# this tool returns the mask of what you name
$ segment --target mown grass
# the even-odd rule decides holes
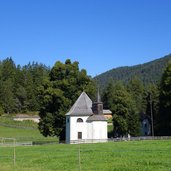
[[[1,116],[0,119],[0,138],[16,138],[17,141],[57,141],[59,140],[55,137],[45,137],[39,132],[38,128],[38,124],[33,122],[34,121],[14,121],[10,115],[9,117],[5,116],[6,117]]]
[[[22,146],[16,147],[16,163],[14,167],[13,162],[13,147],[4,147],[0,145],[0,171],[67,171],[75,171],[79,170],[78,157],[78,150],[80,145],[81,163],[81,170],[84,171],[154,171],[167,171],[171,170],[171,140],[153,140],[149,141],[137,141],[115,142],[105,143],[89,144],[73,145],[63,144],[59,144],[36,146],[28,146],[26,147]],[[47,138],[43,137],[37,129],[30,129],[16,128],[0,126],[0,137],[16,138],[18,142],[19,141],[34,141],[38,140],[43,141],[52,141],[57,139],[55,138]],[[9,121],[16,125],[19,123],[15,121]],[[109,126],[109,131],[112,130],[112,126]],[[8,119],[3,121],[7,124]]]
[[[0,157],[1,169],[9,171],[9,170],[20,171],[26,170],[31,171],[75,171],[79,170],[78,159],[78,150],[80,145],[81,167],[81,171],[155,171],[167,171],[171,170],[171,140],[152,140],[150,141],[136,141],[118,142],[102,143],[92,144],[70,145],[65,144],[51,145],[36,146],[28,147],[16,147],[16,164],[14,167],[12,159],[13,149],[9,147],[0,147]]]
[[[27,141],[42,140],[54,140],[58,139],[54,137],[49,137],[47,138],[40,134],[39,130],[38,129],[34,130],[29,129],[17,128],[12,128],[8,127],[0,126],[0,138],[16,138],[17,141]]]

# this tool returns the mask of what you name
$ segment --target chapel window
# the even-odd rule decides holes
[[[77,122],[83,122],[83,119],[79,118],[78,117]]]

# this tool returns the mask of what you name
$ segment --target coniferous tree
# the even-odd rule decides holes
[[[114,88],[114,84],[113,80],[110,80],[107,85],[103,91],[102,97],[103,105],[105,109],[111,109],[111,107],[113,103],[113,95],[114,97],[113,92]]]
[[[6,58],[5,60],[1,61],[0,62],[0,106],[2,106],[4,112],[9,113],[13,113],[31,111],[35,111],[39,110],[40,106],[39,102],[40,103],[38,95],[38,90],[39,86],[41,86],[43,82],[43,80],[47,78],[49,73],[49,68],[48,68],[44,65],[36,63],[29,64],[22,67],[18,64],[17,68],[12,58]]]
[[[159,105],[158,124],[158,130],[157,134],[160,135],[171,135],[171,61],[170,61],[167,66],[162,76],[160,87]]]
[[[146,88],[146,107],[145,114],[146,114],[149,119],[150,117],[151,130],[154,129],[153,130],[153,131],[152,130],[151,133],[152,136],[152,132],[154,131],[154,134],[156,134],[157,124],[157,119],[159,100],[159,89],[158,85],[154,84],[149,84]]]
[[[13,62],[12,58],[8,58],[2,61],[1,72],[1,80],[5,81],[10,79],[13,83],[15,78],[16,72],[16,67],[14,61]]]
[[[127,88],[129,92],[132,96],[136,104],[136,107],[139,113],[143,112],[145,110],[145,106],[143,102],[144,88],[142,81],[139,78],[135,77],[131,79],[128,83]]]
[[[8,58],[4,60],[3,60],[1,64],[0,70],[0,103],[3,108],[3,109],[6,113],[10,113],[17,110],[15,98],[14,93],[15,82],[16,68],[14,61],[13,62],[12,58]]]
[[[111,82],[110,82],[104,91],[103,96],[104,104],[111,110],[113,115],[113,119],[114,135],[117,136],[124,136],[129,134],[132,136],[137,136],[139,133],[139,116],[136,107],[135,102],[132,97],[130,93],[129,93],[121,82],[118,82],[114,84]]]
[[[0,102],[6,114],[7,113],[11,113],[16,110],[15,105],[14,95],[13,90],[13,84],[11,80],[10,79],[2,82],[1,81],[0,90],[0,98],[1,96]]]

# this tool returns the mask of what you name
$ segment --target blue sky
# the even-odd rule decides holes
[[[36,61],[52,67],[55,62],[59,60],[63,62],[69,58],[73,61],[79,61],[80,67],[86,69],[89,75],[94,76],[111,69],[122,66],[129,66],[146,62],[156,59],[171,53],[171,0],[14,0],[0,0],[0,61],[11,56],[16,64],[25,65],[29,62]]]

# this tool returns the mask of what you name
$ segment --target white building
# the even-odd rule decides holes
[[[106,142],[107,140],[107,119],[104,117],[103,112],[103,104],[100,100],[100,97],[98,92],[97,102],[93,103],[92,102],[91,100],[85,92],[83,92],[76,101],[75,103],[70,110],[66,115],[66,143],[72,143],[91,142]]]

